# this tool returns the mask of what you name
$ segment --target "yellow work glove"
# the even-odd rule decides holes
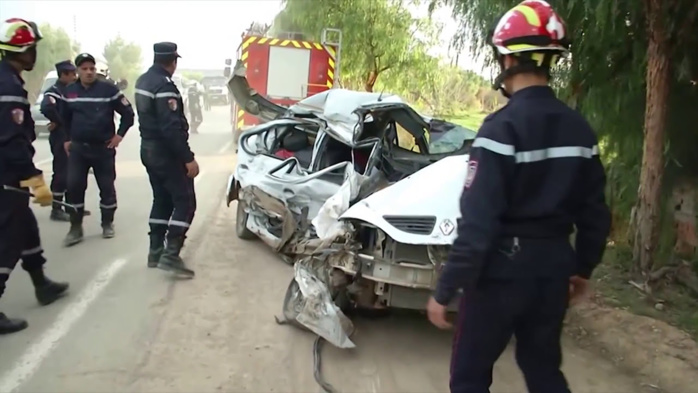
[[[52,204],[53,198],[52,194],[49,188],[46,184],[44,180],[43,173],[42,175],[38,175],[20,182],[20,187],[27,187],[31,188],[34,198],[33,202],[41,205],[39,206],[49,206]]]

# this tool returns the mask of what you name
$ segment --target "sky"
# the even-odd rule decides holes
[[[0,19],[4,20],[14,16],[63,28],[80,42],[82,50],[100,56],[106,42],[119,34],[126,40],[135,42],[142,47],[144,66],[151,62],[152,44],[161,41],[177,42],[181,56],[179,67],[183,69],[208,69],[223,68],[225,58],[234,58],[241,34],[253,21],[270,23],[282,7],[280,0],[199,0],[195,1],[179,0],[124,0],[120,1],[102,0],[65,1],[57,0],[0,0]],[[450,10],[442,9],[435,13],[434,18],[445,26],[442,31],[442,46],[434,50],[435,54],[446,54],[449,40],[458,27],[450,16]],[[489,77],[489,73],[483,73],[481,62],[471,60],[470,56],[463,54],[458,65]],[[426,12],[425,7],[413,11],[423,16]]]

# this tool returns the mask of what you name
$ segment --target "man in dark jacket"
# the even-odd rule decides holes
[[[69,155],[68,164],[68,203],[76,207],[76,211],[71,212],[71,226],[64,242],[64,246],[71,246],[83,241],[83,228],[84,202],[88,172],[92,168],[100,191],[100,202],[102,233],[103,238],[112,238],[115,234],[113,223],[117,203],[115,186],[116,170],[115,163],[116,149],[129,129],[134,123],[134,113],[130,103],[113,83],[97,79],[95,66],[96,62],[93,56],[85,52],[76,57],[75,63],[78,68],[79,80],[66,88],[64,106],[61,116],[65,124],[66,136],[66,149]],[[114,117],[117,111],[121,116],[119,127],[115,130]]]
[[[69,213],[63,209],[62,203],[67,189],[67,169],[68,157],[64,147],[65,139],[64,124],[60,117],[61,108],[65,105],[64,98],[65,88],[76,80],[76,68],[69,59],[55,64],[58,80],[45,91],[40,107],[40,111],[50,122],[48,126],[49,132],[49,143],[53,157],[52,166],[52,178],[50,187],[52,192],[54,201],[50,217],[53,221],[69,221]],[[86,210],[84,214],[89,216],[90,212]]]
[[[153,192],[153,204],[149,219],[150,231],[150,249],[147,260],[148,267],[155,267],[190,277],[194,277],[194,271],[186,267],[180,255],[187,232],[193,220],[196,209],[196,199],[193,180],[199,174],[199,166],[188,144],[188,123],[183,111],[183,102],[181,94],[171,78],[176,69],[178,60],[177,45],[168,41],[154,44],[154,64],[146,73],[140,76],[136,83],[136,103],[142,140],[141,149],[141,158],[149,177]]]
[[[19,259],[23,260],[22,266],[29,274],[35,289],[35,295],[40,304],[47,305],[58,299],[70,286],[66,283],[53,282],[44,275],[43,266],[46,262],[41,245],[39,230],[35,216],[29,205],[29,189],[34,195],[34,202],[47,207],[52,204],[52,195],[44,180],[42,172],[33,163],[34,149],[32,145],[35,124],[31,116],[30,107],[21,72],[33,70],[37,58],[36,45],[42,38],[39,30],[35,23],[16,18],[11,18],[0,25],[0,49],[0,124],[0,298],[3,294],[10,275]],[[7,334],[23,330],[29,325],[25,320],[9,318],[0,312],[0,334]]]
[[[551,67],[568,51],[564,22],[547,3],[541,0],[526,0],[502,16],[492,36],[492,45],[502,71],[494,85],[510,99],[505,107],[486,118],[472,146],[461,202],[461,219],[458,225],[458,233],[427,309],[430,321],[440,328],[449,328],[445,318],[446,306],[462,291],[452,359],[450,388],[453,393],[489,392],[494,364],[509,342],[512,335],[516,335],[516,360],[524,375],[529,392],[570,393],[567,382],[561,370],[562,355],[560,343],[563,321],[569,302],[583,298],[592,272],[601,260],[610,228],[610,213],[604,199],[605,173],[600,159],[597,139],[586,119],[557,99],[549,84]],[[569,242],[574,226],[577,230],[575,248]]]

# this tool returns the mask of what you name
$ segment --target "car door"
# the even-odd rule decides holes
[[[245,212],[248,216],[246,225],[249,230],[259,235],[261,239],[278,251],[299,231],[303,232],[310,228],[309,222],[316,216],[322,204],[339,190],[342,182],[335,181],[335,173],[347,170],[352,162],[342,162],[318,171],[311,170],[310,161],[306,162],[298,156],[299,133],[305,133],[310,143],[310,157],[315,149],[315,144],[319,143],[318,132],[321,126],[316,122],[300,119],[278,119],[244,131],[239,139],[238,160],[235,173],[229,183],[233,190],[229,189],[228,200],[239,199],[246,205]]]

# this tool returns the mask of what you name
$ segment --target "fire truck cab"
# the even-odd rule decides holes
[[[231,103],[231,123],[236,142],[242,130],[261,122],[258,116],[260,110],[269,105],[287,107],[305,98],[332,88],[339,77],[341,38],[341,30],[323,29],[321,43],[305,41],[299,34],[288,33],[272,37],[244,34],[237,51],[237,63],[231,71],[232,59],[226,59],[225,75],[228,79],[234,74],[238,78],[231,78],[228,84],[232,96]]]

